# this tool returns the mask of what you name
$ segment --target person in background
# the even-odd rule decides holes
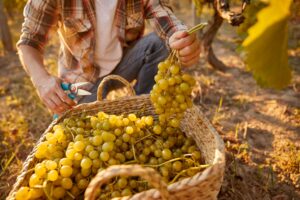
[[[29,75],[43,103],[54,113],[62,113],[79,103],[91,102],[96,100],[96,90],[103,77],[112,74],[120,75],[129,81],[137,79],[134,89],[138,95],[150,92],[154,83],[154,77],[157,72],[157,64],[168,56],[170,48],[179,50],[180,60],[183,66],[191,66],[199,60],[200,48],[199,41],[195,34],[187,34],[187,27],[176,18],[166,0],[28,0],[24,10],[24,20],[21,37],[17,44],[20,59],[24,68]],[[58,32],[60,40],[60,46],[58,62],[58,77],[52,75],[47,71],[43,61],[45,45],[54,31]],[[73,83],[86,81],[92,83],[88,89],[93,95],[83,97],[76,102],[70,99],[60,86],[61,82]],[[149,20],[155,32],[144,36],[145,20]]]

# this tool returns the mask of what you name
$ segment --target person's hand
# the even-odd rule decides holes
[[[37,90],[38,94],[40,98],[50,111],[54,112],[52,113],[60,114],[67,110],[71,108],[75,105],[75,102],[68,97],[66,93],[62,90],[61,85],[61,80],[56,77],[49,75],[48,75],[44,77],[41,77],[37,80],[33,80],[33,84],[34,84]]]
[[[169,40],[169,44],[172,49],[179,50],[179,58],[181,63],[185,66],[190,66],[197,63],[199,59],[200,53],[201,52],[200,43],[196,35],[196,33],[190,34],[187,33],[187,31],[177,31],[171,36]]]

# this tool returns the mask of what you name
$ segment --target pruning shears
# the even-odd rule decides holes
[[[66,92],[67,92],[69,98],[73,100],[77,97],[75,96],[84,96],[91,95],[91,93],[90,92],[83,89],[80,89],[80,87],[91,84],[88,82],[79,82],[77,83],[72,84],[70,83],[61,83],[61,88]]]
[[[76,97],[77,96],[84,96],[91,95],[92,93],[86,90],[82,89],[80,89],[80,87],[85,86],[91,84],[88,82],[80,82],[76,83],[61,83],[61,87],[67,94],[70,99],[74,100]],[[53,119],[57,119],[59,117],[58,114],[54,114],[53,117]]]

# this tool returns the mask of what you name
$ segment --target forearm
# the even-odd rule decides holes
[[[33,82],[33,84],[35,84],[39,81],[38,80],[44,77],[49,76],[49,74],[46,69],[43,63],[43,56],[40,51],[30,46],[26,45],[20,45],[18,48],[19,56],[22,64],[25,70],[31,78]]]

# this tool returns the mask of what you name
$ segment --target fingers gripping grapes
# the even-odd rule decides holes
[[[191,34],[189,34],[185,31],[180,31],[176,32],[170,37],[169,42],[170,47],[174,50],[177,50],[179,53],[179,59],[183,66],[190,66],[197,63],[199,59],[201,49],[200,48],[200,43],[195,33]]]

